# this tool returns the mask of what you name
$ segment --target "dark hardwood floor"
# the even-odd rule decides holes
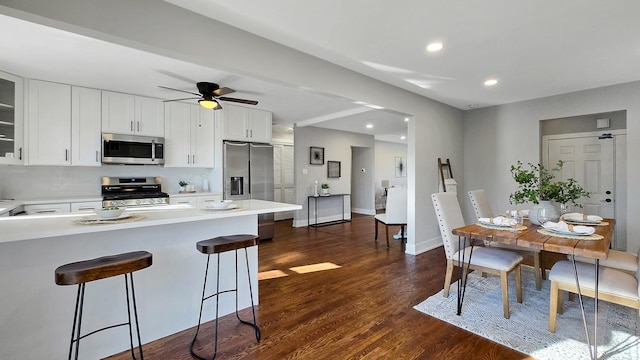
[[[277,222],[276,240],[261,243],[259,247],[259,271],[282,270],[289,276],[259,281],[260,304],[256,309],[263,340],[257,343],[251,327],[239,324],[234,314],[226,316],[220,322],[219,346],[217,359],[504,359],[529,359],[529,357],[414,310],[413,306],[442,289],[445,269],[445,257],[442,247],[416,256],[405,255],[400,242],[392,239],[391,248],[386,248],[383,227],[378,242],[374,242],[374,216],[353,215],[353,222],[317,228],[293,228],[290,221]],[[195,328],[144,345],[145,359],[191,359],[189,348]],[[293,267],[325,262],[337,264],[340,268],[301,274],[288,270]],[[212,353],[213,344],[201,342],[197,343],[199,351]],[[130,354],[126,352],[107,358],[112,360],[130,359]],[[213,329],[211,321],[201,331],[213,337]],[[240,315],[250,319],[250,309],[245,309]],[[397,233],[400,228],[391,228],[390,232]]]

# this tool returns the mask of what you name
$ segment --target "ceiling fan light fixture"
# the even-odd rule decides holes
[[[207,109],[213,109],[217,107],[219,105],[218,102],[212,99],[202,99],[198,101],[201,106]]]

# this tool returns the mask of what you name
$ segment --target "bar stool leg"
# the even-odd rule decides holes
[[[80,332],[82,317],[82,310],[83,306],[85,285],[84,283],[80,283],[78,286],[74,316],[69,352],[68,359],[71,360],[73,353],[73,346],[74,342],[76,343],[75,358],[76,360],[78,359]]]
[[[247,271],[247,276],[249,284],[252,314],[253,316],[253,323],[244,320],[240,318],[238,311],[238,290],[237,292],[238,286],[238,262],[237,258],[238,254],[236,249],[236,314],[237,318],[240,322],[251,326],[254,328],[257,341],[260,341],[261,335],[260,330],[257,324],[254,303],[252,288],[250,273],[249,267],[248,254],[247,248],[245,248],[245,256]]]
[[[199,333],[201,322],[203,307],[205,299],[206,284],[207,282],[209,265],[210,261],[210,253],[207,257],[207,262],[205,270],[203,290],[202,293],[200,310],[199,315],[198,323],[195,335],[190,345],[190,354],[194,357],[201,359],[205,359],[194,353],[193,347]],[[215,354],[214,357],[215,359]]]
[[[131,355],[134,360],[136,359],[134,351],[133,335],[132,330],[132,322],[130,310],[129,282],[131,286],[131,291],[134,314],[138,344],[138,348],[140,359],[144,360],[141,342],[136,300],[135,293],[133,278],[133,273],[129,274],[124,274],[125,280],[125,286],[127,301],[127,305],[128,323],[130,339],[130,346]]]

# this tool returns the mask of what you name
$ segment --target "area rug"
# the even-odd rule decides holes
[[[499,277],[491,275],[484,278],[472,272],[469,277],[461,316],[456,315],[457,301],[457,282],[451,285],[449,298],[445,298],[442,291],[415,306],[414,309],[501,344],[539,359],[589,359],[590,357],[577,295],[574,301],[568,301],[565,294],[564,313],[558,315],[555,334],[548,331],[549,290],[550,284],[549,280],[543,281],[542,291],[536,291],[533,269],[523,266],[523,304],[517,303],[515,298],[514,275],[509,277],[510,319],[505,319],[503,315]],[[640,359],[640,336],[638,311],[630,308],[599,301],[598,334],[598,359]],[[594,300],[584,297],[588,323],[593,343],[593,322]]]

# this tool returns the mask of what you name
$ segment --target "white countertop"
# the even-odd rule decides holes
[[[155,207],[126,208],[128,213],[144,215],[142,219],[130,222],[102,224],[92,224],[88,225],[80,224],[73,221],[92,215],[87,213],[72,213],[49,215],[37,215],[6,217],[0,218],[0,243],[36,239],[59,236],[107,231],[197,221],[203,221],[222,218],[298,210],[303,208],[299,205],[281,203],[259,200],[240,200],[233,202],[244,210],[210,211],[204,208],[197,208],[187,205],[167,205]],[[0,204],[0,210],[9,202]]]

